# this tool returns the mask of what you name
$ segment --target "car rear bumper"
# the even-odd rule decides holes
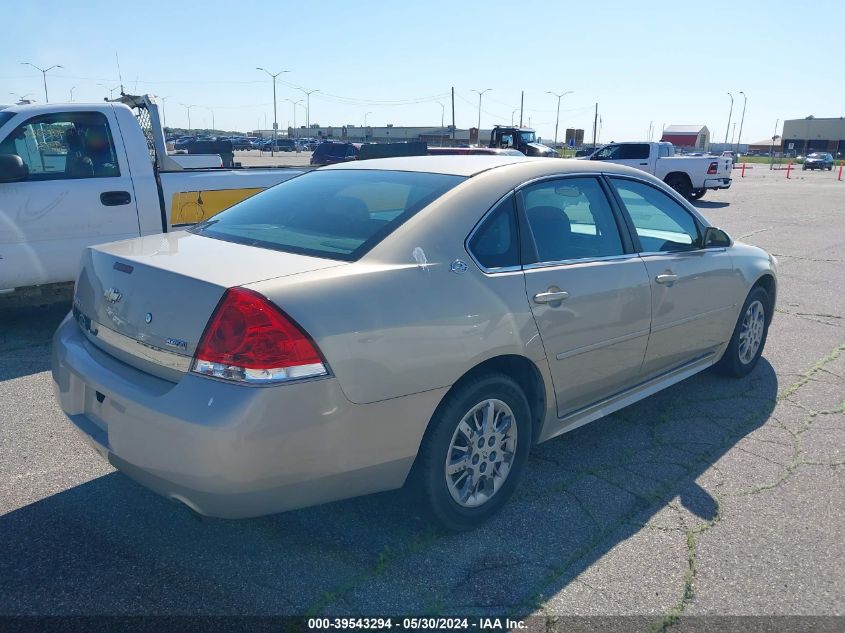
[[[705,189],[729,189],[732,183],[732,178],[719,178],[717,179],[705,179]]]
[[[329,377],[270,387],[249,387],[189,374],[175,384],[146,374],[105,354],[85,338],[72,318],[64,319],[53,339],[52,371],[57,397],[64,412],[95,450],[127,475],[166,497],[183,502],[201,514],[230,518],[257,516],[395,488],[402,486],[414,461],[426,424],[446,389],[431,391],[366,405],[349,403],[335,378]]]

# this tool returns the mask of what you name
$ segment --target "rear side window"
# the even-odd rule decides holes
[[[500,202],[497,206],[486,218],[470,240],[468,248],[480,265],[487,269],[494,269],[519,265],[519,241],[513,195]]]
[[[368,170],[327,170],[306,173],[253,196],[193,228],[192,232],[214,238],[264,248],[347,261],[355,261],[408,219],[443,194],[465,180],[463,176],[409,172]]]

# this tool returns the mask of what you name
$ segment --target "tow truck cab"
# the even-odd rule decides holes
[[[535,130],[528,128],[496,125],[492,131],[489,147],[493,148],[508,149],[515,149],[527,156],[557,157],[558,155],[555,150],[538,142]]]

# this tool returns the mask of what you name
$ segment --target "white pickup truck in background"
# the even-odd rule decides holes
[[[732,185],[731,173],[733,165],[731,157],[693,157],[675,156],[674,146],[667,142],[623,142],[605,145],[584,159],[606,161],[629,166],[645,171],[662,180],[684,197],[691,200],[700,199],[708,189],[727,189]]]
[[[153,96],[124,96],[112,102],[89,104],[74,103],[12,106],[0,110],[0,296],[26,289],[27,294],[44,294],[51,285],[75,280],[82,252],[89,245],[163,232],[204,220],[259,191],[302,173],[302,168],[256,168],[236,169],[208,168],[222,163],[219,156],[168,155],[158,107]]]

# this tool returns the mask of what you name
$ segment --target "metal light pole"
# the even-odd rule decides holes
[[[747,101],[747,95],[742,91],[740,91],[744,98],[743,108],[741,118],[739,135],[737,140],[736,155],[739,151],[739,147],[741,144],[741,139],[745,113]]]
[[[513,110],[512,109],[511,122],[511,126],[515,125],[514,124],[514,119],[515,113],[519,111],[521,109],[517,108]]]
[[[310,130],[310,95],[315,92],[319,92],[319,89],[308,90],[301,88],[298,89],[306,95],[306,127]]]
[[[728,140],[728,136],[730,131],[731,118],[734,99],[731,93],[727,93],[731,100],[731,104],[729,112],[729,117],[728,122],[726,127],[726,131],[724,144],[727,145]]]
[[[71,87],[69,92],[70,94],[70,102],[73,102],[73,91],[74,91],[76,87],[74,86],[72,87]]]
[[[560,104],[562,97],[572,93],[574,91],[567,91],[563,93],[558,94],[551,91],[547,91],[547,93],[557,97],[557,110],[555,131],[555,135],[554,144],[557,145],[558,138],[559,118]]]
[[[188,131],[190,134],[191,128],[191,116],[190,112],[192,107],[197,107],[196,105],[180,104],[181,105],[187,109],[188,123]]]
[[[438,101],[437,103],[441,108],[441,146],[444,142],[444,133],[445,127],[444,129],[445,117],[445,105]]]
[[[479,132],[479,138],[480,136],[480,132],[481,126],[480,128],[481,118],[481,99],[484,93],[493,89],[491,88],[480,90],[471,90],[479,95],[478,116],[478,124],[477,128]]]
[[[165,96],[163,97],[159,97],[162,102],[162,128],[164,129],[166,126],[166,120],[165,103],[168,98],[170,98],[169,96]]]
[[[287,99],[285,100],[293,104],[293,127],[295,131],[297,127],[296,124],[296,107],[297,105],[302,103],[304,101],[302,100],[297,100],[295,101],[291,99]]]
[[[22,65],[28,65],[33,67],[42,72],[44,89],[45,95],[45,102],[49,103],[47,88],[46,77],[46,73],[55,68],[65,68],[61,65],[54,65],[48,68],[44,69],[37,66],[29,62],[21,62]]]
[[[203,106],[198,106],[200,107],[207,110],[211,112],[212,116],[212,129],[216,131],[216,127],[215,114],[213,109],[209,107]]]
[[[104,84],[100,83],[97,84],[97,85],[104,88],[110,92],[109,100],[113,99],[113,94],[115,90],[117,90],[121,87],[119,86],[112,88],[111,88]]]
[[[770,146],[770,170],[773,170],[774,156],[774,142],[778,137],[777,132],[779,121],[777,118],[776,121],[772,138],[772,142]]]
[[[275,74],[261,67],[256,67],[256,69],[265,72],[272,78],[273,84],[273,102],[274,112],[273,135],[273,141],[271,145],[271,157],[274,156],[274,152],[277,138],[278,123],[277,118],[276,80],[278,75],[289,72],[288,70],[283,70],[276,73]]]

